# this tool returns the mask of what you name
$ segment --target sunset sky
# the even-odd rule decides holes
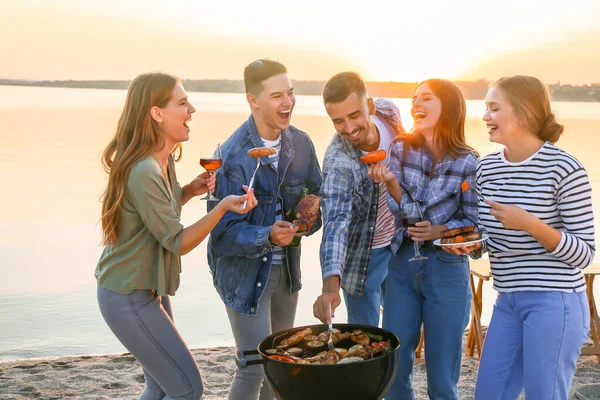
[[[0,78],[23,79],[130,79],[137,74],[150,70],[160,70],[193,79],[241,79],[243,67],[254,59],[267,57],[280,60],[287,65],[293,79],[325,80],[341,70],[356,70],[369,80],[416,81],[432,77],[469,80],[480,79],[494,80],[502,76],[520,73],[537,76],[547,83],[600,83],[600,0],[539,1],[529,0],[507,0],[491,2],[476,0],[409,1],[389,0],[355,2],[351,1],[304,0],[289,2],[270,0],[17,0],[0,0]]]

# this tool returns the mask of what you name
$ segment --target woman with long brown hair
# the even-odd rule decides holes
[[[427,367],[428,394],[430,399],[458,399],[457,386],[459,380],[463,332],[468,322],[472,295],[469,285],[469,263],[466,256],[449,254],[434,246],[432,241],[439,238],[442,230],[477,224],[477,200],[473,194],[461,191],[461,183],[466,180],[474,185],[478,154],[465,142],[464,129],[466,110],[464,97],[457,86],[447,80],[431,79],[418,84],[412,100],[411,113],[415,122],[412,133],[398,137],[392,144],[389,169],[379,163],[370,166],[369,175],[377,182],[387,182],[389,207],[396,218],[396,231],[392,244],[393,254],[385,283],[383,327],[398,335],[402,344],[399,354],[399,365],[394,383],[386,399],[414,399],[412,380],[415,351],[420,339],[422,324],[425,331],[425,355]]]
[[[109,177],[102,201],[102,221],[104,248],[95,272],[98,284],[98,301],[101,312],[107,324],[119,340],[141,364],[145,375],[146,387],[139,399],[200,399],[203,391],[202,380],[195,361],[174,324],[169,296],[174,295],[178,287],[181,267],[180,257],[195,248],[209,233],[226,212],[246,213],[257,204],[251,189],[246,195],[225,197],[209,214],[185,229],[180,221],[181,206],[193,197],[204,193],[215,183],[202,174],[182,188],[177,181],[174,162],[181,157],[181,143],[188,140],[190,130],[187,124],[195,110],[178,78],[163,73],[147,73],[139,76],[131,83],[115,136],[104,151],[102,160]]]

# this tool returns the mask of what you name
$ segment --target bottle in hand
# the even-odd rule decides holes
[[[293,247],[295,248],[299,247],[301,239],[301,237],[299,236],[295,236],[292,241],[289,245],[289,247]],[[294,206],[290,211],[289,218],[290,222],[291,222],[296,219],[296,206]],[[308,188],[304,187],[301,190],[301,194],[299,202],[305,197],[309,195],[309,191]]]

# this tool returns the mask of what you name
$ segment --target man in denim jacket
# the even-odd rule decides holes
[[[389,100],[382,98],[375,101],[367,95],[365,84],[359,74],[351,72],[344,72],[334,76],[326,83],[323,93],[325,108],[337,131],[325,154],[323,171],[324,178],[321,190],[324,227],[320,254],[323,282],[323,291],[314,304],[314,315],[326,324],[329,319],[329,305],[334,310],[341,302],[339,291],[342,286],[347,310],[349,323],[378,326],[383,293],[383,283],[386,277],[391,256],[391,241],[395,232],[394,218],[388,207],[386,186],[377,184],[368,176],[368,166],[360,161],[361,155],[380,149],[387,151],[395,136],[404,133],[398,108]],[[383,162],[386,166],[389,162],[389,156]]]
[[[293,327],[301,281],[300,247],[288,247],[295,235],[312,234],[321,227],[320,216],[309,233],[299,233],[286,218],[286,214],[299,202],[302,187],[308,187],[310,194],[318,194],[322,179],[321,172],[313,144],[307,134],[289,124],[295,102],[294,89],[283,65],[275,61],[262,59],[249,64],[244,70],[244,80],[251,116],[227,140],[222,147],[223,163],[217,174],[216,194],[219,199],[234,193],[244,194],[242,186],[249,183],[257,165],[257,160],[248,156],[247,151],[256,147],[272,147],[278,150],[277,154],[260,158],[260,166],[256,172],[253,188],[259,204],[245,216],[227,212],[211,233],[208,248],[208,259],[216,289],[225,304],[238,351],[255,349],[259,342],[273,332]],[[237,368],[228,399],[257,399],[263,378],[261,368],[257,365],[242,369]],[[261,391],[261,399],[272,395],[266,383]]]

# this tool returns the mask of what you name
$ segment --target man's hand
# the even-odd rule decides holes
[[[302,237],[308,235],[309,232],[308,231],[304,231],[302,232],[298,232],[293,235],[296,237]]]
[[[335,310],[341,303],[341,298],[339,293],[340,285],[340,277],[337,275],[327,278],[323,283],[323,290],[321,295],[316,300],[313,306],[313,315],[325,324],[330,324],[329,308],[331,304],[332,319],[335,315]]]
[[[290,244],[294,237],[294,234],[298,231],[298,227],[291,228],[292,224],[286,221],[281,220],[275,222],[271,227],[269,236],[269,240],[271,244],[278,246],[286,246]]]
[[[304,231],[300,232],[297,232],[293,235],[296,237],[302,237],[308,234],[310,232],[308,231]],[[285,215],[288,220],[289,220],[290,215],[291,211],[290,209]],[[297,223],[298,222],[297,220],[293,220],[292,223],[293,224]]]

